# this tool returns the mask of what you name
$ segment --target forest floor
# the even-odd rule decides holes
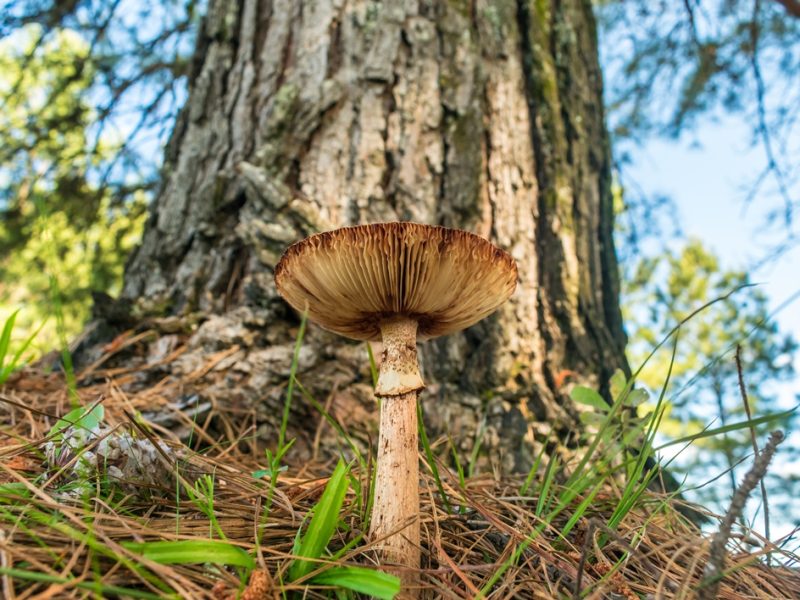
[[[328,460],[293,464],[290,443],[281,440],[278,453],[267,454],[255,444],[253,420],[213,405],[201,417],[172,401],[215,365],[210,364],[182,381],[170,376],[143,388],[134,384],[142,377],[136,369],[92,367],[91,378],[82,373],[77,381],[92,381],[70,394],[62,376],[27,370],[16,375],[0,389],[0,586],[4,599],[95,597],[152,598],[161,597],[246,599],[292,597],[392,597],[397,589],[396,579],[378,572],[374,552],[366,541],[372,461],[358,453],[349,465]],[[542,467],[530,477],[467,476],[422,452],[421,506],[423,547],[422,598],[684,598],[765,599],[800,598],[799,558],[752,534],[731,536],[723,570],[716,583],[709,576],[711,536],[702,534],[675,509],[676,501],[648,491],[620,513],[627,492],[610,480],[571,495],[557,469]]]

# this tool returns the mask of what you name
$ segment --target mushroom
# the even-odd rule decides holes
[[[369,534],[385,561],[418,570],[420,564],[419,482],[417,396],[424,387],[417,360],[416,342],[460,331],[491,314],[512,295],[516,287],[517,267],[511,256],[475,233],[408,222],[391,222],[342,228],[314,235],[290,246],[275,267],[275,280],[278,291],[290,305],[327,330],[355,340],[382,341],[384,347],[375,394],[381,399],[380,427],[374,501]],[[405,574],[404,583],[413,582],[413,575]]]

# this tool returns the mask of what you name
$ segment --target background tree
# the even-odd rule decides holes
[[[35,343],[40,351],[51,349],[64,339],[78,335],[89,317],[92,292],[119,295],[126,256],[140,235],[146,204],[151,201],[158,183],[163,147],[185,95],[186,76],[198,19],[197,2],[168,0],[146,5],[133,1],[84,0],[64,2],[33,2],[12,0],[0,3],[0,62],[0,289],[0,320],[21,306],[15,329],[22,338],[46,322]]]
[[[764,169],[754,180],[746,183],[745,205],[758,201],[767,219],[761,226],[771,234],[771,255],[796,245],[798,233],[797,211],[800,206],[800,144],[797,129],[800,112],[800,83],[796,75],[800,68],[800,4],[794,0],[698,0],[649,2],[641,0],[613,0],[597,3],[597,13],[602,26],[608,112],[616,156],[628,193],[627,209],[631,231],[646,234],[647,225],[654,223],[652,212],[665,201],[637,191],[635,183],[625,177],[627,154],[649,135],[677,136],[692,130],[703,116],[739,115],[751,129],[751,144],[762,148]]]
[[[285,245],[314,231],[360,222],[407,219],[465,228],[483,234],[511,252],[521,266],[519,293],[493,318],[461,335],[426,345],[422,353],[426,375],[432,382],[425,409],[438,432],[447,429],[469,446],[482,436],[482,446],[505,468],[524,468],[531,462],[530,441],[580,427],[558,382],[563,370],[572,370],[602,388],[615,368],[625,366],[613,243],[608,148],[604,131],[601,87],[593,15],[585,3],[478,2],[475,6],[439,2],[247,3],[211,2],[197,41],[188,97],[167,149],[164,184],[153,206],[142,243],[128,267],[123,297],[142,313],[158,317],[201,313],[205,321],[195,336],[195,360],[236,344],[243,347],[223,385],[226,403],[258,405],[262,423],[275,423],[298,318],[277,298],[271,272]],[[363,347],[346,345],[313,327],[300,365],[302,380],[319,393],[332,394],[331,410],[356,429],[358,415],[373,408]],[[293,423],[308,423],[301,404]],[[221,397],[223,386],[201,392]]]
[[[107,134],[95,142],[91,152],[89,131],[97,116],[86,95],[94,76],[90,63],[90,45],[76,32],[65,28],[43,40],[42,26],[29,25],[0,42],[0,97],[4,98],[0,118],[0,241],[0,320],[4,320],[18,305],[26,307],[17,324],[24,329],[36,329],[45,324],[35,342],[40,350],[58,346],[57,320],[65,335],[76,336],[89,316],[92,290],[118,294],[125,256],[140,236],[145,206],[143,194],[135,194],[123,205],[113,203],[111,191],[96,178],[101,166],[119,151],[121,144]],[[59,319],[49,319],[58,311]]]
[[[523,266],[528,304],[518,302],[484,328],[427,348],[426,361],[436,383],[429,392],[429,420],[442,431],[449,423],[468,448],[479,438],[509,465],[524,466],[529,441],[568,435],[577,422],[562,392],[565,374],[574,371],[602,388],[616,366],[624,366],[611,237],[609,154],[605,139],[593,19],[585,4],[512,2],[445,3],[361,2],[239,4],[166,1],[146,7],[131,1],[79,0],[75,2],[7,2],[0,11],[0,35],[34,32],[24,53],[14,55],[21,74],[62,31],[81,37],[84,50],[65,61],[50,63],[56,78],[68,83],[47,87],[46,99],[25,114],[25,144],[10,144],[3,165],[47,147],[50,129],[36,126],[67,89],[83,107],[80,120],[59,115],[58,126],[74,124],[84,141],[58,154],[60,163],[81,162],[95,203],[78,201],[87,229],[113,213],[114,224],[138,214],[136,197],[156,202],[143,248],[130,266],[125,295],[116,307],[95,311],[118,330],[139,320],[168,334],[204,322],[180,368],[189,373],[210,352],[241,343],[228,375],[244,405],[259,404],[261,422],[273,421],[289,354],[293,320],[272,294],[270,268],[286,243],[321,227],[381,218],[412,218],[475,229],[514,251]],[[706,7],[663,3],[657,17],[651,4],[631,1],[602,3],[600,16],[636,58],[623,69],[612,69],[611,95],[616,137],[649,131],[667,113],[646,95],[659,88],[641,82],[688,81],[684,67],[701,60],[691,30],[711,39]],[[356,423],[372,407],[361,348],[336,347],[321,332],[312,332],[312,346],[302,355],[304,375],[343,414]],[[789,66],[795,25],[782,26],[780,2],[757,3],[752,15],[758,41],[751,54],[732,52],[747,24],[742,3],[718,3],[727,18],[718,28],[738,32],[713,43],[726,47],[725,69],[784,51]],[[627,239],[636,239],[646,224],[661,230],[657,203],[626,203],[650,212],[626,212]],[[687,96],[681,127],[722,96],[704,83]],[[76,210],[66,198],[48,192],[46,214]],[[89,288],[113,291],[112,276],[81,284],[83,307]],[[14,219],[15,179],[8,179],[4,221]],[[13,102],[22,82],[19,75],[3,93],[4,103]],[[118,265],[123,248],[107,246],[102,256]],[[159,149],[175,125],[162,173]],[[742,111],[758,105],[758,93],[741,96]],[[55,270],[64,274],[93,262],[79,259]],[[54,258],[73,243],[62,240],[59,251],[44,250]],[[784,132],[766,107],[767,123]],[[226,391],[205,386],[209,397]],[[48,230],[63,232],[61,220]],[[717,72],[705,82],[726,79]],[[663,76],[670,64],[675,80]],[[619,83],[639,81],[633,90]]]
[[[655,354],[639,377],[641,383],[653,390],[660,390],[671,368],[669,391],[670,415],[661,430],[666,434],[676,437],[698,433],[708,426],[716,427],[747,419],[740,393],[734,355],[737,344],[741,344],[741,364],[753,414],[775,410],[774,383],[791,379],[794,375],[792,359],[798,345],[791,335],[781,333],[770,313],[767,299],[757,286],[752,286],[746,272],[722,269],[718,259],[697,240],[690,240],[683,247],[640,262],[633,276],[624,280],[625,315],[630,338],[628,354],[633,366],[642,364],[653,348],[674,327],[703,305],[718,299],[712,306],[689,319],[681,328],[673,364],[669,350]],[[724,435],[701,439],[679,456],[671,470],[678,477],[685,475],[689,486],[702,486],[689,496],[703,504],[724,511],[738,482],[736,465],[752,453],[750,431],[741,430]],[[788,509],[797,492],[796,481],[770,472],[767,486],[776,502]],[[728,486],[703,485],[720,474],[727,473]],[[798,449],[787,444],[781,451],[789,461],[798,455]],[[791,428],[787,421],[782,427]]]

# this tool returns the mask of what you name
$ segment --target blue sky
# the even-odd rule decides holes
[[[657,138],[646,141],[634,155],[634,162],[627,167],[628,174],[648,193],[661,193],[673,198],[679,212],[678,220],[683,231],[688,236],[698,237],[720,257],[724,268],[743,268],[750,272],[751,280],[758,283],[768,296],[774,309],[800,291],[800,246],[754,270],[750,267],[762,258],[768,245],[776,239],[780,229],[764,233],[763,222],[766,203],[773,205],[780,200],[768,190],[748,207],[744,202],[747,191],[764,164],[764,154],[759,146],[751,147],[749,143],[750,130],[738,119],[729,117],[715,122],[706,122],[690,134],[675,140]],[[777,313],[776,318],[781,329],[800,340],[800,298]],[[800,388],[797,380],[781,387],[781,402],[792,404]],[[796,371],[800,374],[800,353],[795,358]]]

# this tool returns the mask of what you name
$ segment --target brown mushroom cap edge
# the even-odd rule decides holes
[[[409,222],[391,222],[341,228],[311,236],[289,247],[275,267],[275,279],[278,290],[290,305],[300,312],[308,309],[309,319],[326,329],[352,339],[376,341],[381,339],[380,322],[396,316],[407,317],[418,321],[418,339],[429,339],[462,330],[491,314],[514,293],[517,277],[516,263],[510,255],[478,235],[464,231]]]

